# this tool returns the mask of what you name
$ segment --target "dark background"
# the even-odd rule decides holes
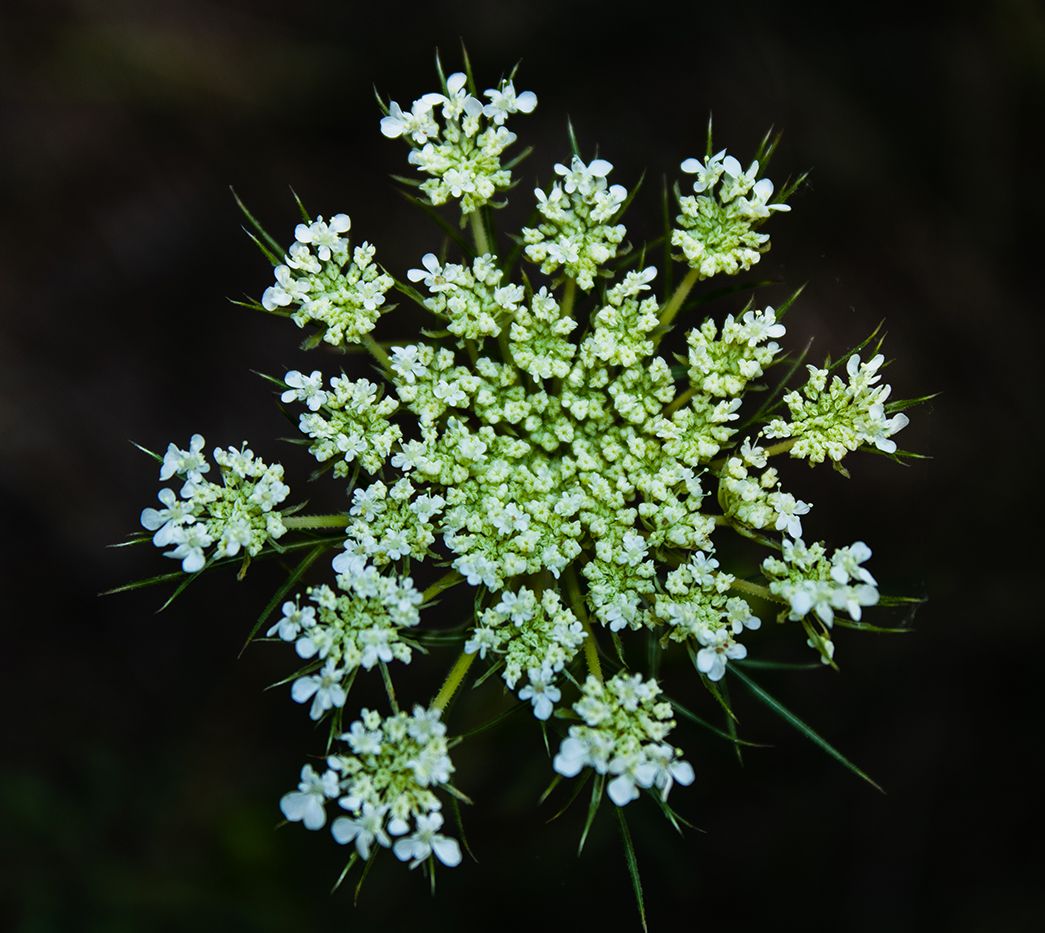
[[[339,363],[298,352],[296,329],[226,304],[225,297],[261,292],[271,273],[239,229],[230,183],[283,240],[295,221],[289,183],[317,213],[343,211],[399,273],[436,242],[436,230],[397,199],[386,173],[407,171],[404,148],[380,137],[370,84],[404,103],[434,85],[430,53],[438,43],[453,69],[458,35],[468,41],[482,88],[522,57],[520,86],[539,93],[538,113],[513,125],[539,151],[523,168],[513,224],[534,180],[565,154],[568,112],[586,150],[598,144],[628,185],[647,166],[652,180],[701,148],[707,112],[714,111],[718,141],[744,158],[770,123],[787,131],[771,177],[812,170],[789,215],[771,222],[774,247],[757,271],[808,289],[788,320],[794,344],[816,333],[815,355],[842,351],[886,317],[889,378],[900,396],[942,391],[902,435],[903,445],[934,456],[907,469],[873,457],[854,458],[849,483],[827,470],[788,474],[816,504],[807,535],[872,544],[873,570],[888,591],[930,594],[912,635],[838,637],[843,674],[762,675],[765,684],[882,782],[887,797],[869,789],[746,696],[736,696],[745,736],[777,745],[748,753],[741,769],[724,742],[683,726],[678,732],[699,779],[672,800],[701,830],[678,840],[647,801],[630,808],[653,928],[799,926],[812,930],[1028,930],[1042,928],[1038,683],[1040,679],[1035,449],[1040,436],[1037,292],[1029,289],[1040,214],[1040,104],[1045,86],[1045,18],[1030,0],[950,6],[931,15],[867,4],[859,21],[793,6],[637,4],[619,15],[603,3],[431,3],[419,8],[343,3],[65,1],[4,4],[0,19],[0,425],[6,633],[0,659],[3,737],[0,779],[0,928],[29,931],[558,928],[579,918],[614,929],[637,929],[621,849],[607,808],[580,861],[574,855],[583,807],[547,827],[534,799],[549,775],[539,736],[523,716],[458,752],[459,784],[479,802],[465,817],[478,862],[441,875],[435,901],[421,877],[384,858],[352,911],[350,890],[328,895],[344,854],[328,837],[276,826],[278,800],[321,741],[282,689],[263,692],[292,662],[286,649],[261,645],[236,658],[246,629],[276,584],[271,570],[202,582],[160,617],[158,590],[99,600],[98,590],[173,567],[151,548],[112,550],[156,493],[155,469],[126,440],[157,448],[201,430],[212,445],[250,438],[259,454],[283,459],[298,491],[308,463],[273,439],[288,432],[266,386],[248,372]],[[773,628],[748,642],[756,656],[800,656],[800,638]],[[410,700],[431,695],[446,657],[399,687]],[[633,230],[658,212],[655,180],[633,207]],[[314,501],[339,506],[331,483],[314,491]],[[685,685],[680,692],[712,717],[710,702]]]

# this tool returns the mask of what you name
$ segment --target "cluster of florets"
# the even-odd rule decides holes
[[[730,593],[736,577],[719,570],[719,560],[698,551],[688,562],[667,573],[662,594],[656,597],[655,613],[668,627],[667,638],[699,647],[695,654],[695,667],[713,681],[722,680],[728,661],[745,659],[748,650],[735,639],[747,629],[756,631],[762,623],[746,600]]]
[[[441,788],[453,790],[449,782],[454,768],[448,753],[446,730],[439,711],[417,707],[410,716],[402,711],[386,718],[367,708],[340,738],[349,752],[328,755],[326,770],[320,775],[308,764],[302,770],[300,787],[282,797],[281,808],[288,821],[301,821],[308,829],[318,830],[327,823],[326,805],[335,800],[347,814],[332,820],[331,833],[339,844],[353,843],[360,858],[369,859],[373,845],[392,849],[397,858],[415,867],[434,856],[450,868],[462,861],[458,841],[439,832],[443,824],[442,804],[434,791]]]
[[[300,328],[311,323],[320,327],[323,340],[333,345],[358,343],[373,330],[394,280],[380,270],[374,260],[376,249],[366,241],[353,250],[345,235],[352,226],[348,215],[339,212],[326,223],[321,215],[313,221],[299,223],[295,230],[295,241],[280,264],[275,267],[276,283],[264,291],[261,304],[269,312],[291,308],[290,317]]]
[[[876,605],[880,599],[875,579],[862,564],[871,556],[871,549],[862,541],[835,550],[829,559],[825,547],[821,542],[806,546],[803,541],[784,538],[781,557],[767,557],[762,564],[763,575],[770,581],[769,590],[787,603],[790,609],[788,618],[793,621],[807,621],[812,614],[822,625],[818,632],[807,624],[811,647],[817,648],[826,664],[834,656],[834,646],[827,632],[833,625],[836,611],[846,612],[853,621],[860,621],[863,607]]]
[[[686,262],[704,279],[720,273],[733,274],[750,269],[769,248],[769,236],[757,230],[773,212],[791,210],[788,205],[779,201],[770,203],[775,188],[768,178],[758,178],[759,162],[754,160],[745,172],[737,160],[723,150],[701,161],[692,157],[682,162],[682,171],[695,176],[693,194],[679,197],[680,214],[676,218],[678,225],[672,232],[672,244],[680,249]]]
[[[806,459],[811,463],[823,462],[826,457],[838,462],[848,453],[866,444],[886,453],[894,453],[897,447],[891,437],[909,423],[908,415],[899,412],[888,417],[885,403],[891,392],[890,385],[880,385],[881,375],[878,371],[886,360],[880,353],[864,364],[856,354],[846,360],[847,383],[836,374],[829,382],[829,369],[808,366],[809,377],[802,389],[789,392],[783,397],[791,415],[791,420],[773,419],[765,429],[765,437],[794,439],[791,457]]]
[[[373,246],[349,247],[347,215],[301,222],[283,262],[264,245],[277,273],[260,306],[320,328],[311,345],[362,343],[384,382],[292,370],[279,383],[282,403],[300,407],[298,442],[345,487],[333,514],[301,515],[300,507],[278,510],[289,493],[280,465],[267,466],[245,448],[214,451],[223,482],[209,483],[201,436],[162,457],[161,480],[182,479],[181,498],[166,488],[141,522],[188,572],[200,570],[208,559],[308,549],[257,625],[283,604],[267,635],[292,644],[305,666],[292,677],[291,696],[338,736],[350,688],[361,669],[384,682],[392,715],[363,710],[321,772],[308,765],[281,805],[286,818],[319,829],[333,801],[345,813],[332,821],[333,836],[365,860],[384,847],[412,866],[460,863],[460,846],[444,834],[439,789],[455,795],[443,715],[477,658],[548,729],[571,722],[552,765],[562,778],[593,770],[595,807],[603,791],[621,808],[647,790],[664,802],[672,784],[691,784],[694,770],[667,738],[685,708],[667,699],[657,681],[629,671],[637,659],[679,650],[732,718],[722,678],[743,673],[752,633],[776,610],[832,664],[832,625],[860,626],[861,610],[880,601],[863,542],[833,551],[801,541],[812,506],[785,489],[771,458],[786,453],[816,464],[866,447],[896,454],[893,435],[908,423],[881,380],[882,356],[846,359],[846,379],[814,366],[801,390],[768,392],[757,412],[740,411],[782,356],[785,305],[753,307],[685,324],[673,355],[660,344],[688,310],[691,290],[705,277],[747,270],[769,246],[760,225],[787,206],[755,161],[746,171],[724,151],[681,165],[695,180],[670,238],[689,268],[670,294],[657,295],[657,269],[625,245],[626,188],[607,181],[612,165],[603,158],[557,164],[550,190],[536,189],[538,223],[515,238],[520,251],[508,261],[492,252],[488,203],[512,181],[501,155],[515,137],[504,125],[509,115],[533,111],[537,98],[506,80],[479,99],[471,79],[457,72],[405,110],[393,101],[380,124],[384,136],[406,140],[432,205],[458,199],[476,245],[464,256],[448,256],[450,240],[395,275],[375,265]],[[400,713],[391,676],[431,647],[456,642],[460,654],[430,704]],[[371,334],[393,286],[436,322],[409,341],[377,341]],[[450,586],[474,587],[474,614],[463,626],[426,628],[422,615]],[[726,533],[770,550],[735,566],[761,567],[761,583],[724,569]],[[301,577],[320,558],[331,563],[336,580],[298,589]],[[412,582],[435,564],[445,574],[421,592]],[[276,543],[288,529],[304,533],[300,542]],[[515,257],[538,268],[520,272]]]
[[[333,475],[339,478],[348,476],[351,467],[356,464],[371,474],[379,472],[402,435],[400,427],[389,420],[400,407],[394,397],[382,395],[382,388],[366,379],[352,380],[343,375],[330,378],[329,389],[324,388],[322,373],[317,370],[306,376],[297,371],[289,371],[285,377],[286,389],[280,398],[284,403],[301,402],[309,409],[299,417],[299,430],[313,441],[308,450],[321,464],[334,458]]]
[[[640,789],[656,788],[665,800],[673,783],[688,785],[695,779],[692,766],[680,758],[681,751],[664,741],[675,725],[670,702],[659,699],[661,691],[655,680],[643,680],[640,674],[628,675],[620,673],[605,683],[591,676],[584,683],[581,698],[572,706],[584,724],[571,726],[553,762],[554,770],[566,778],[575,777],[583,768],[590,767],[600,776],[611,775],[606,791],[616,806],[623,806],[638,797]]]
[[[188,449],[182,449],[171,443],[162,461],[159,480],[165,482],[177,477],[184,481],[179,495],[167,487],[158,493],[162,508],[146,508],[141,515],[141,526],[154,533],[152,542],[159,548],[171,547],[164,555],[179,560],[184,571],[190,574],[201,570],[209,559],[231,558],[241,553],[255,557],[266,544],[283,536],[286,530],[277,507],[289,494],[289,487],[283,482],[284,472],[280,464],[267,465],[244,445],[240,448],[215,449],[213,453],[222,482],[213,483],[203,477],[212,468],[203,451],[205,439],[198,434],[192,436]]]
[[[339,570],[336,590],[325,584],[307,589],[307,598],[313,605],[302,606],[300,598],[283,603],[281,619],[266,633],[294,643],[299,658],[315,661],[316,671],[297,677],[292,686],[292,698],[299,703],[312,702],[309,716],[316,721],[329,710],[343,708],[351,680],[359,668],[369,671],[377,665],[398,661],[407,664],[412,660],[412,644],[401,633],[419,623],[422,596],[409,577],[402,578],[382,574],[374,567],[342,557],[336,562]]]
[[[408,270],[407,277],[411,282],[422,283],[431,296],[423,301],[424,307],[448,322],[447,330],[460,339],[475,340],[498,336],[505,321],[515,313],[525,293],[521,285],[500,285],[503,274],[497,263],[497,257],[487,254],[476,257],[470,266],[452,263],[441,264],[434,254],[428,253],[422,259],[421,268]]]
[[[622,211],[627,197],[627,189],[620,184],[608,185],[607,177],[613,165],[604,159],[596,159],[586,164],[575,154],[569,167],[559,162],[553,169],[563,180],[554,182],[550,191],[535,189],[538,210],[543,220],[536,228],[522,228],[526,256],[546,274],[552,274],[560,270],[585,291],[592,289],[600,267],[616,256],[618,248],[626,234],[625,225],[613,222]]]
[[[503,657],[503,680],[513,692],[524,676],[527,682],[518,692],[519,699],[532,702],[534,714],[538,719],[548,720],[562,693],[555,683],[565,666],[574,660],[586,636],[582,625],[573,612],[563,606],[558,593],[549,589],[538,596],[533,590],[523,587],[516,592],[504,590],[497,605],[483,612],[464,647],[465,652],[485,658],[488,653],[495,657]]]
[[[506,190],[511,184],[511,169],[501,161],[503,153],[518,137],[504,125],[509,116],[516,113],[532,113],[538,100],[532,92],[517,93],[511,79],[502,81],[498,87],[485,90],[486,104],[476,97],[466,74],[459,72],[447,77],[442,93],[427,93],[414,101],[410,110],[405,112],[395,101],[390,104],[388,113],[381,121],[381,132],[389,138],[403,138],[412,147],[408,159],[421,173],[432,176],[419,185],[433,205],[441,205],[452,199],[460,201],[461,214],[470,214],[490,202],[497,192]]]

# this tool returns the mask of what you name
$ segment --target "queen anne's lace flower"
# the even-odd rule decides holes
[[[838,462],[861,446],[900,456],[892,437],[908,423],[880,378],[885,358],[848,355],[843,375],[812,366],[801,389],[784,393],[771,369],[783,361],[781,311],[752,304],[704,318],[689,317],[700,279],[748,270],[770,245],[760,227],[771,214],[788,210],[756,162],[746,169],[724,150],[681,163],[692,182],[670,241],[689,268],[675,289],[657,292],[673,276],[624,243],[627,190],[608,181],[613,165],[601,158],[556,164],[551,186],[537,191],[538,220],[501,256],[488,209],[511,185],[509,119],[535,110],[536,97],[507,78],[480,95],[466,74],[456,73],[406,108],[390,102],[379,129],[406,142],[432,206],[455,200],[470,222],[475,247],[456,254],[456,236],[392,274],[377,266],[372,245],[350,246],[348,215],[303,221],[260,304],[320,330],[303,346],[330,343],[347,370],[364,348],[375,366],[348,375],[311,367],[287,372],[277,391],[303,436],[295,438],[343,488],[331,514],[302,514],[303,505],[288,507],[282,466],[262,463],[248,448],[215,450],[213,471],[200,434],[157,457],[164,489],[140,518],[155,543],[191,573],[220,558],[278,556],[296,569],[258,624],[267,635],[293,645],[303,667],[289,678],[291,698],[329,726],[326,767],[305,765],[298,786],[280,800],[285,817],[315,830],[327,825],[355,862],[387,849],[410,867],[457,866],[462,848],[448,831],[441,792],[457,797],[443,716],[477,659],[541,724],[562,740],[551,766],[562,778],[595,771],[595,789],[621,808],[648,789],[664,803],[672,785],[693,783],[694,769],[670,741],[674,708],[655,679],[630,669],[665,652],[683,653],[692,677],[728,708],[724,677],[748,680],[744,661],[766,614],[776,604],[826,663],[833,663],[833,626],[860,627],[862,611],[880,600],[862,541],[833,551],[801,540],[819,516],[805,491],[785,489],[774,456]],[[452,642],[460,652],[429,705],[400,712],[392,675]],[[393,286],[430,319],[405,341],[371,337]],[[358,675],[385,686],[392,714],[365,710],[344,730],[349,693]],[[436,603],[451,585],[471,588],[468,619]],[[333,566],[334,579],[309,585],[318,568]],[[541,269],[517,269],[518,253]]]
[[[623,806],[638,797],[640,789],[658,788],[665,799],[673,783],[688,785],[694,780],[693,766],[679,758],[680,752],[664,741],[675,724],[670,703],[657,699],[662,694],[655,680],[644,681],[641,676],[619,674],[605,684],[590,676],[584,684],[582,698],[573,706],[584,725],[572,725],[553,762],[554,769],[566,778],[574,777],[586,766],[601,775],[612,775],[606,790],[616,806]]]
[[[765,428],[766,437],[794,439],[790,452],[792,457],[806,459],[811,463],[820,463],[827,457],[836,462],[865,443],[887,453],[895,453],[897,444],[890,438],[909,423],[908,415],[901,413],[887,416],[885,403],[891,392],[891,385],[879,385],[882,376],[878,371],[886,360],[881,353],[864,364],[858,355],[850,356],[846,363],[847,382],[835,375],[828,385],[829,371],[808,365],[809,378],[801,390],[787,393],[783,398],[791,413],[791,420],[775,419]]]
[[[262,296],[262,304],[268,311],[292,307],[291,317],[298,326],[314,323],[322,326],[322,340],[334,345],[358,342],[373,329],[380,315],[386,294],[393,284],[393,279],[379,270],[374,260],[375,248],[366,241],[352,251],[348,239],[342,236],[350,227],[350,218],[344,214],[337,214],[327,223],[320,217],[308,224],[299,224],[295,230],[295,240],[282,264],[275,268],[276,284],[268,288]]]
[[[214,449],[214,459],[218,463],[222,484],[214,483],[201,478],[211,468],[202,451],[205,440],[197,433],[191,440],[188,452],[171,444],[163,461],[160,476],[165,480],[177,476],[185,480],[179,501],[171,489],[162,489],[159,496],[163,509],[147,508],[141,514],[141,526],[154,533],[153,542],[159,547],[172,547],[164,555],[181,561],[183,570],[189,574],[201,570],[208,559],[208,549],[212,559],[234,557],[242,552],[255,557],[269,541],[282,537],[286,530],[280,513],[274,509],[289,495],[289,488],[283,481],[284,471],[280,464],[267,465],[246,448]]]
[[[596,159],[587,165],[575,155],[570,165],[556,164],[553,170],[563,179],[553,183],[551,191],[535,190],[538,210],[543,219],[536,228],[523,228],[526,256],[549,275],[560,269],[584,290],[591,290],[600,267],[613,258],[626,233],[624,225],[611,222],[621,210],[628,192],[621,184],[608,185],[606,178],[613,167],[607,160]]]
[[[434,791],[449,786],[454,767],[449,757],[445,728],[438,711],[415,707],[411,715],[402,711],[386,718],[367,708],[340,738],[347,748],[327,756],[327,768],[321,776],[306,764],[299,789],[284,796],[280,806],[288,819],[303,821],[307,829],[320,829],[326,824],[326,804],[336,798],[339,808],[348,814],[335,818],[331,826],[332,836],[341,844],[353,843],[360,856],[367,858],[373,845],[393,849],[397,857],[415,867],[433,855],[451,868],[461,861],[458,842],[437,832],[442,826],[441,801]]]
[[[768,178],[758,179],[759,163],[754,161],[745,172],[738,161],[723,150],[701,162],[692,158],[682,161],[682,171],[695,175],[694,194],[680,197],[679,204],[681,212],[676,219],[678,226],[672,232],[672,244],[680,249],[686,262],[704,279],[720,273],[733,274],[750,269],[769,248],[769,236],[757,230],[772,212],[791,210],[787,204],[779,202],[770,203],[775,187]]]

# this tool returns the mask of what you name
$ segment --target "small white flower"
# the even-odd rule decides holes
[[[191,503],[177,499],[175,493],[169,489],[161,489],[158,495],[164,509],[147,508],[142,511],[140,519],[142,526],[147,530],[155,532],[153,542],[156,547],[165,547],[171,543],[174,529],[184,524],[194,522]]]
[[[414,869],[433,854],[447,867],[455,867],[461,863],[461,852],[458,842],[454,839],[437,833],[443,824],[443,816],[436,811],[425,815],[417,815],[415,831],[412,835],[396,841],[392,850],[401,861],[411,861],[410,867]]]
[[[190,439],[189,449],[184,450],[171,443],[163,459],[159,477],[164,482],[176,475],[183,477],[189,486],[202,480],[202,475],[210,470],[210,466],[203,451],[206,442],[201,434],[194,434]]]
[[[527,91],[517,94],[512,81],[506,81],[499,89],[488,89],[483,94],[490,99],[490,103],[485,105],[483,111],[484,115],[497,125],[503,124],[508,116],[517,112],[528,114],[532,112],[537,105],[537,97],[533,92]]]
[[[294,822],[301,821],[308,830],[319,830],[326,822],[325,806],[326,799],[336,797],[338,793],[337,775],[332,771],[327,771],[322,775],[317,774],[311,765],[305,765],[301,772],[301,781],[297,791],[291,792],[283,796],[280,802],[280,808],[287,820]]]
[[[702,193],[716,184],[723,171],[722,160],[727,150],[722,150],[709,157],[703,162],[695,158],[688,158],[682,162],[680,168],[684,173],[697,175],[692,185],[695,193]]]
[[[390,847],[391,841],[384,828],[385,817],[388,811],[388,806],[376,807],[368,802],[363,802],[361,814],[356,818],[340,817],[333,822],[331,829],[334,839],[342,845],[354,842],[358,853],[362,859],[369,859],[371,846],[375,841],[384,848]]]
[[[329,709],[343,706],[347,698],[342,683],[344,672],[338,668],[329,660],[319,673],[315,675],[301,677],[294,681],[291,693],[293,700],[298,703],[304,703],[311,699],[310,719],[317,720]]]
[[[535,718],[544,721],[550,717],[556,703],[561,699],[561,691],[554,684],[554,674],[550,668],[546,667],[542,669],[532,669],[528,672],[529,682],[518,694],[520,700],[532,702]]]
[[[286,404],[297,401],[303,402],[312,411],[317,411],[327,402],[327,394],[323,388],[323,377],[320,371],[316,370],[307,376],[293,369],[286,374],[284,381],[289,388],[281,394],[281,401]]]

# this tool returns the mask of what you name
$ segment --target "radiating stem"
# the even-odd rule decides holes
[[[768,601],[777,603],[788,604],[787,600],[771,592],[770,589],[764,586],[739,579],[734,579],[731,588],[743,593],[757,597]]]
[[[461,684],[477,655],[462,652],[449,672],[442,686],[432,702],[431,707],[440,711],[444,710]]]
[[[481,210],[477,208],[468,215],[477,253],[480,255],[491,253],[490,246]]]
[[[565,570],[563,577],[567,591],[568,600],[574,613],[582,623],[586,636],[584,643],[585,657],[589,673],[602,683],[603,677],[601,662],[598,655],[598,646],[593,628],[587,613],[576,574],[571,565]]]
[[[336,514],[290,516],[283,517],[283,523],[288,530],[295,529],[342,528],[348,524],[348,516],[342,513]]]
[[[445,590],[459,583],[464,579],[458,571],[452,569],[433,583],[422,592],[422,604],[426,603]]]
[[[386,372],[391,372],[390,358],[384,349],[369,333],[362,337],[362,344]]]
[[[796,438],[790,438],[764,448],[766,457],[774,456],[788,451],[794,446],[798,439]]]
[[[660,326],[665,327],[672,323],[699,277],[699,270],[691,268],[683,278],[670,298],[661,311]]]
[[[697,391],[696,387],[692,386],[680,394],[664,409],[664,418],[670,418],[677,410],[683,406],[693,398]]]
[[[571,318],[576,295],[576,280],[570,277],[566,277],[562,297],[560,308],[562,318]]]

